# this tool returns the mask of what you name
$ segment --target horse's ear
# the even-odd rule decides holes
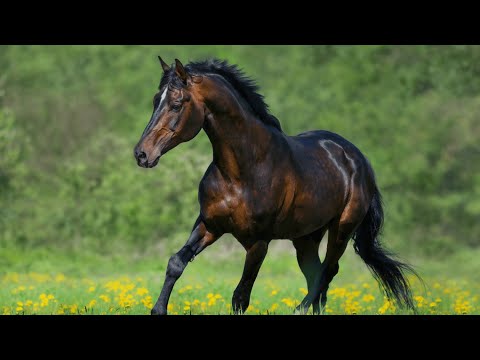
[[[181,62],[177,59],[175,59],[176,71],[176,73],[181,80],[186,84],[187,82],[188,75],[184,67]]]
[[[170,70],[170,68],[163,60],[159,55],[158,58],[162,67],[163,71],[166,72]]]

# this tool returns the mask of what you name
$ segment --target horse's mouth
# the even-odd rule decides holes
[[[153,162],[147,164],[147,168],[152,168],[154,167],[158,164],[160,157],[159,155]]]
[[[160,157],[159,155],[154,161],[150,162],[148,160],[142,159],[137,159],[137,165],[143,168],[151,168],[155,167],[158,164]]]

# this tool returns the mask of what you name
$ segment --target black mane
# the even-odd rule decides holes
[[[196,62],[191,62],[185,66],[186,71],[192,75],[201,75],[216,74],[222,76],[245,100],[249,105],[256,116],[265,123],[281,130],[281,126],[277,118],[269,113],[268,105],[264,101],[263,95],[257,93],[259,88],[255,81],[248,77],[235,65],[229,65],[226,60],[212,59]],[[183,85],[175,75],[174,66],[172,66],[170,70],[161,78],[160,88],[170,83],[177,88]]]

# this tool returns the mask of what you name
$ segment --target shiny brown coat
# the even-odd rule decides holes
[[[200,183],[199,190],[200,213],[186,244],[169,262],[164,286],[152,314],[166,314],[168,301],[174,285],[191,259],[226,233],[232,233],[247,251],[244,273],[233,295],[232,306],[235,312],[244,312],[249,304],[251,290],[267,251],[269,242],[274,239],[291,239],[297,251],[298,263],[307,280],[308,294],[296,310],[306,312],[312,303],[315,314],[321,311],[320,304],[324,306],[329,283],[338,271],[338,261],[344,252],[349,239],[357,233],[356,249],[384,284],[387,294],[399,292],[409,306],[408,284],[403,287],[394,282],[404,280],[400,271],[408,266],[397,262],[395,267],[375,263],[388,261],[374,252],[381,248],[375,241],[383,219],[379,194],[372,169],[367,160],[355,146],[337,134],[326,131],[311,131],[295,136],[288,136],[282,131],[277,119],[261,107],[263,102],[251,83],[234,67],[219,61],[190,64],[185,67],[177,60],[171,68],[160,59],[164,72],[159,92],[154,98],[154,113],[135,149],[135,156],[139,166],[150,168],[156,166],[161,156],[182,142],[190,141],[202,128],[209,138],[213,148],[213,160]],[[318,255],[319,244],[327,229],[329,233],[326,257],[322,265]],[[390,282],[384,278],[388,272],[382,266],[399,271]]]

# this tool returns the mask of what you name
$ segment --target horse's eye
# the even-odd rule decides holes
[[[182,106],[181,104],[172,104],[171,109],[172,111],[179,112],[181,110]]]

